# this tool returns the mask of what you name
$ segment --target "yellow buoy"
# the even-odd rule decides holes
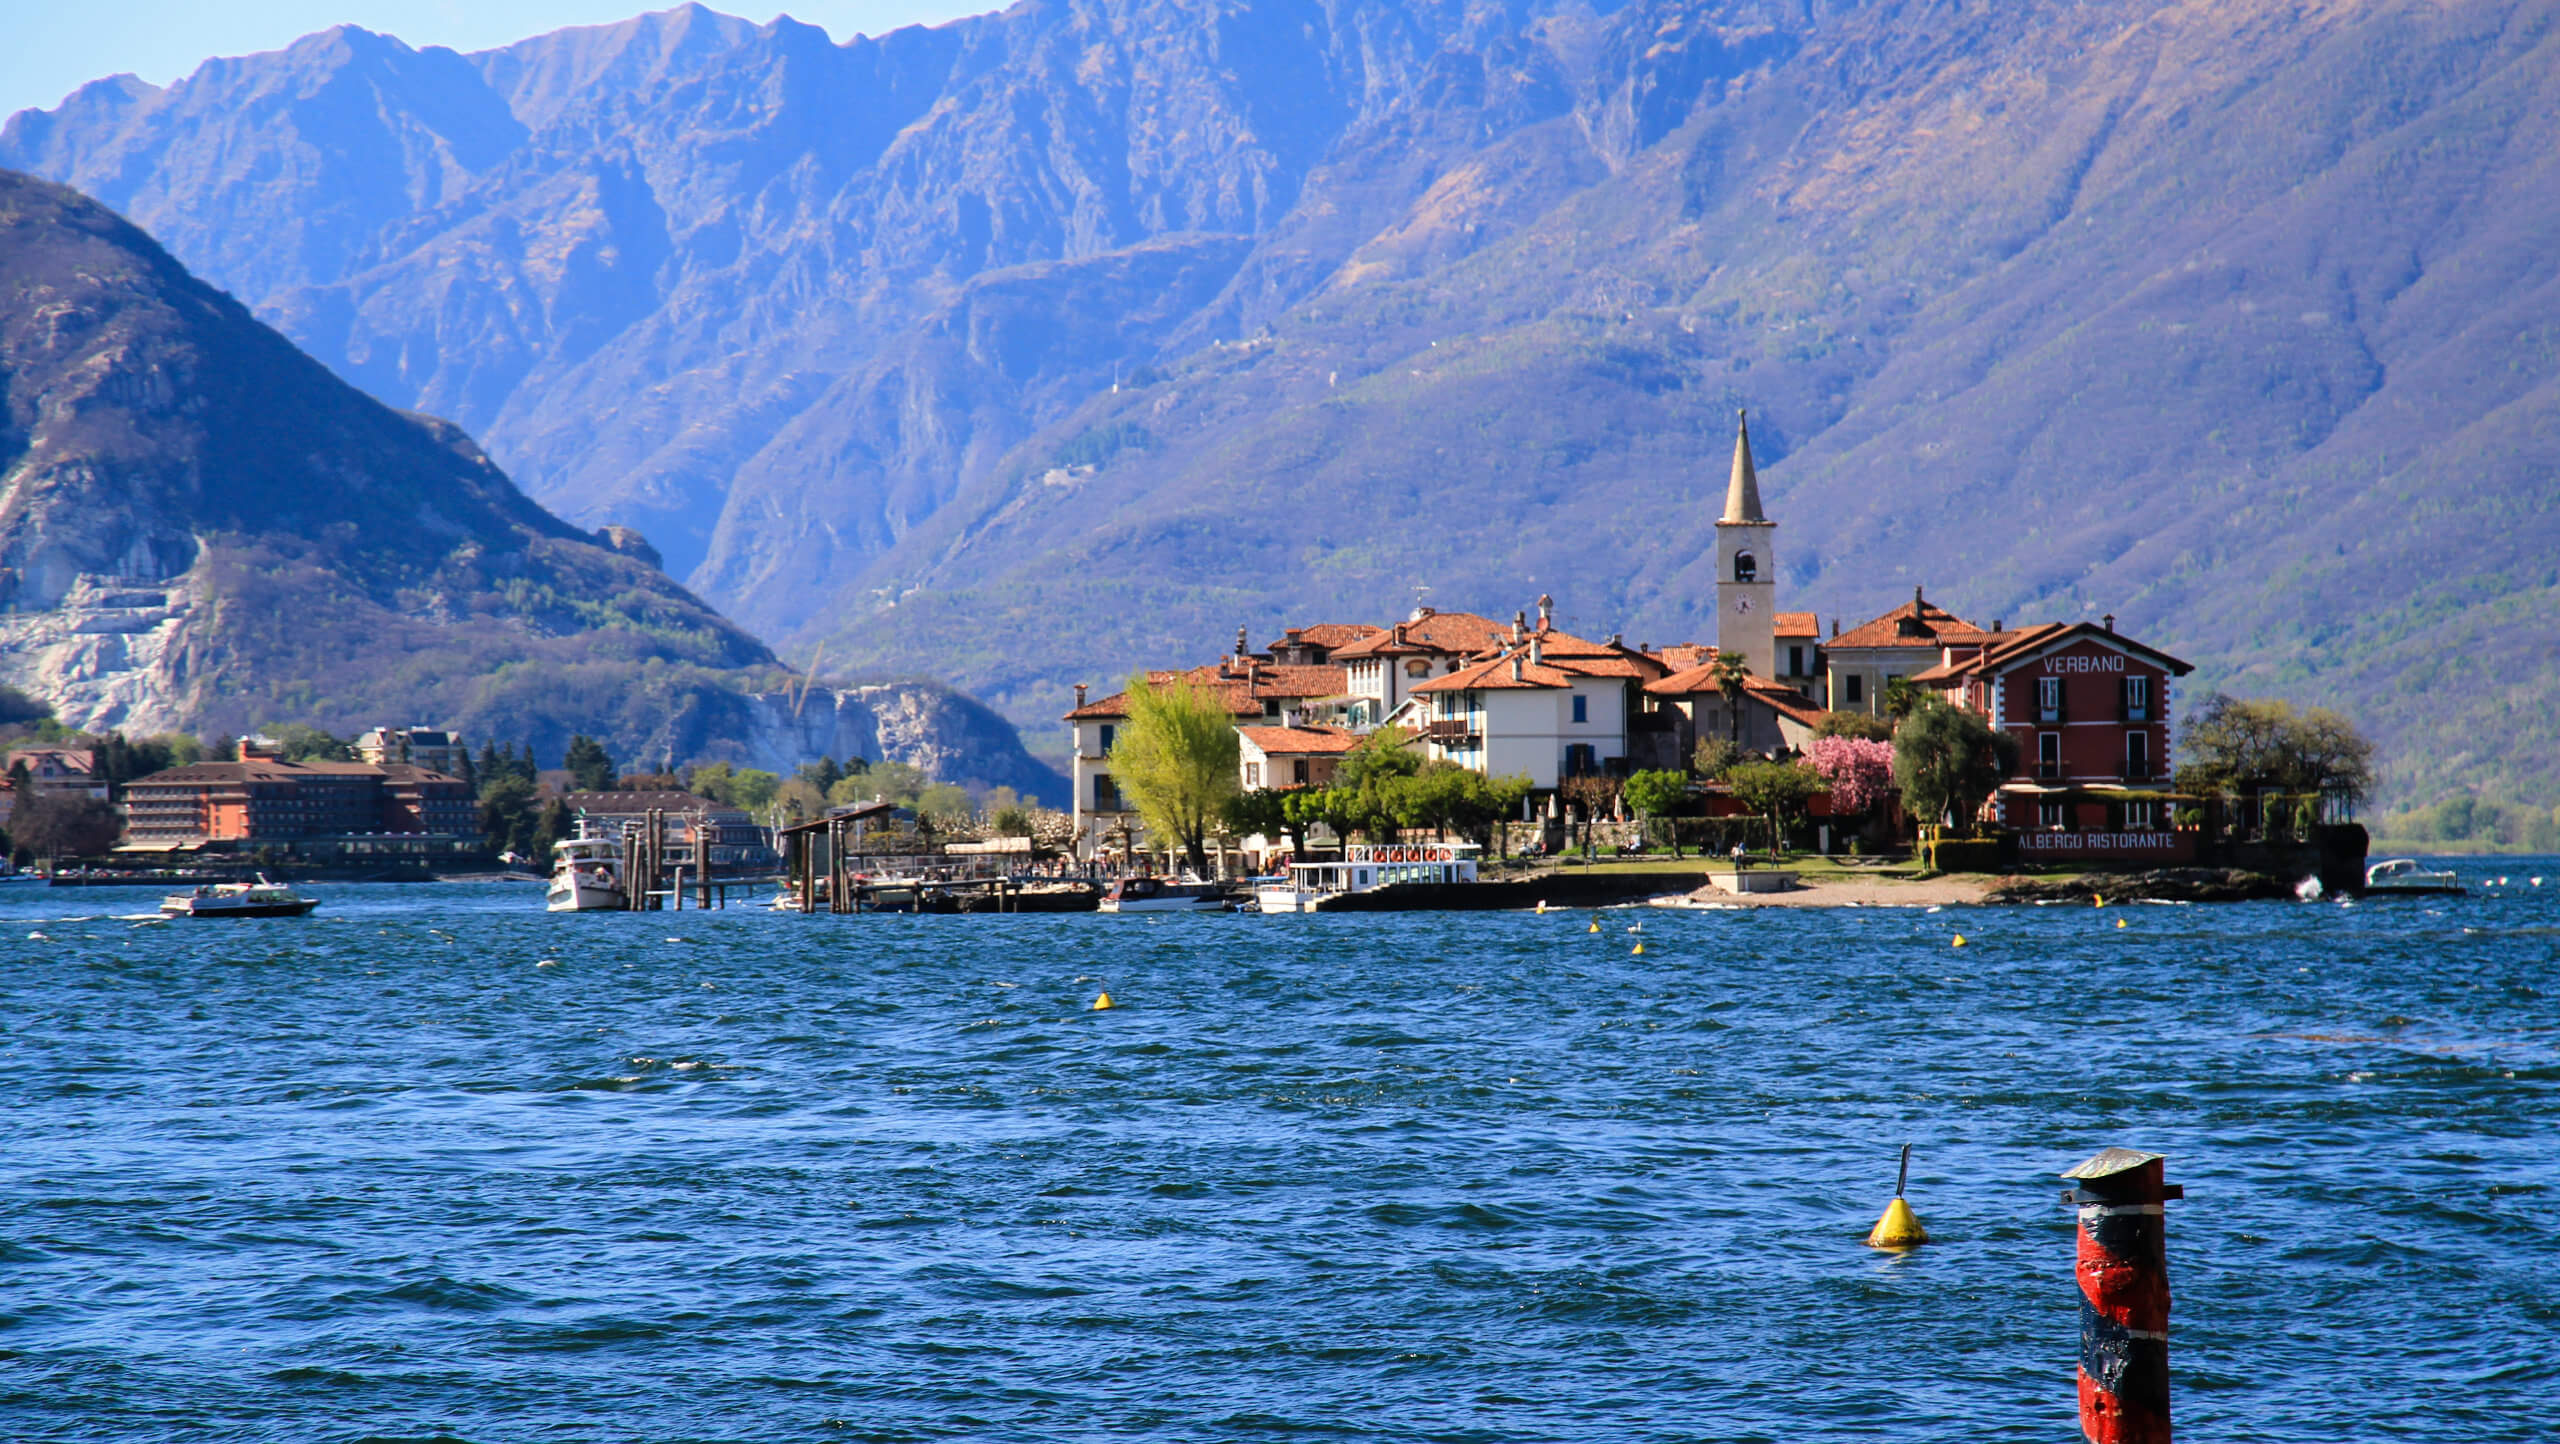
[[[1966,938],[1960,933],[1953,936],[1952,941],[1952,946],[1957,947],[1961,947],[1966,945]]]
[[[1642,956],[1646,948],[1642,942],[1638,942],[1632,946],[1632,955]]]
[[[2100,908],[2105,906],[2103,895],[2093,895],[2093,905]]]
[[[1543,915],[1549,910],[1546,901],[1542,899],[1536,904],[1535,913],[1538,915]]]
[[[2128,922],[2123,918],[2119,917],[2115,922],[2115,926],[2120,929],[2125,928]]]
[[[1601,930],[1599,921],[1595,918],[1589,926],[1588,932],[1598,934]]]
[[[1102,991],[1092,1005],[1092,1010],[1111,1010],[1115,1005],[1111,996],[1107,991]]]
[[[1901,1251],[1915,1248],[1929,1241],[1925,1230],[1903,1197],[1907,1177],[1911,1144],[1905,1144],[1902,1149],[1901,1164],[1895,1195],[1865,1241],[1868,1246],[1885,1250]]]

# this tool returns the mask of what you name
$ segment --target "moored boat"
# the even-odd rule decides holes
[[[620,846],[614,839],[582,832],[577,836],[554,844],[555,866],[546,897],[548,911],[618,911],[627,909],[628,898],[623,881]]]
[[[302,896],[286,885],[275,883],[261,875],[254,882],[211,884],[165,898],[158,910],[165,916],[207,918],[300,917],[319,907],[319,900]]]
[[[1480,848],[1468,843],[1433,843],[1429,844],[1353,845],[1342,861],[1293,863],[1284,879],[1274,879],[1257,887],[1256,900],[1263,913],[1316,912],[1340,897],[1406,885],[1475,884]]]
[[[2444,895],[2463,894],[2466,890],[2451,870],[2426,869],[2412,859],[2393,859],[2371,865],[2367,870],[2364,890],[2367,895]]]
[[[1225,883],[1150,877],[1128,877],[1115,882],[1101,897],[1098,907],[1103,912],[1177,912],[1222,911],[1228,907],[1228,891]]]

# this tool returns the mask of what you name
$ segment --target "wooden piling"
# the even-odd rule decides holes
[[[2084,1185],[2063,1192],[2063,1202],[2079,1207],[2075,1270],[2082,1295],[2078,1391],[2082,1429],[2088,1444],[2168,1444],[2171,1439],[2168,1355],[2169,1288],[2165,1254],[2165,1202],[2183,1197],[2183,1187],[2164,1184],[2164,1156],[2111,1146],[2061,1176]]]

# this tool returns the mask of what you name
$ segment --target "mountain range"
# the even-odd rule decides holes
[[[0,170],[0,672],[78,728],[235,734],[269,722],[315,722],[342,730],[428,718],[556,757],[574,731],[605,737],[622,758],[646,766],[722,756],[786,769],[816,755],[894,757],[943,776],[1060,795],[1055,778],[1023,753],[1011,728],[976,704],[923,683],[830,690],[814,707],[763,646],[665,576],[645,540],[621,527],[581,533],[532,502],[452,423],[394,411],[341,380],[223,294],[203,285],[132,225],[67,187]]]
[[[836,44],[816,28],[683,8],[465,56],[343,27],[158,88],[117,77],[7,123],[0,160],[96,194],[358,387],[465,426],[534,497],[581,526],[636,526],[701,597],[804,664],[939,675],[1047,727],[1072,683],[1199,656],[1244,627],[1400,613],[1415,595],[1500,616],[1545,590],[1574,628],[1668,642],[1707,627],[1709,538],[1736,410],[1750,407],[1787,605],[1860,621],[1918,586],[1976,621],[2101,614],[2199,665],[2198,684],[2338,705],[2380,735],[2395,796],[2475,791],[2560,800],[2560,486],[2560,57],[2553,0],[2118,0],[1474,0],[1029,0],[1001,13]]]

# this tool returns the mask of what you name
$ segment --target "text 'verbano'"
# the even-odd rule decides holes
[[[2042,667],[2046,674],[2080,673],[2123,673],[2126,669],[2124,656],[2117,654],[2093,655],[2065,655],[2046,659]]]

